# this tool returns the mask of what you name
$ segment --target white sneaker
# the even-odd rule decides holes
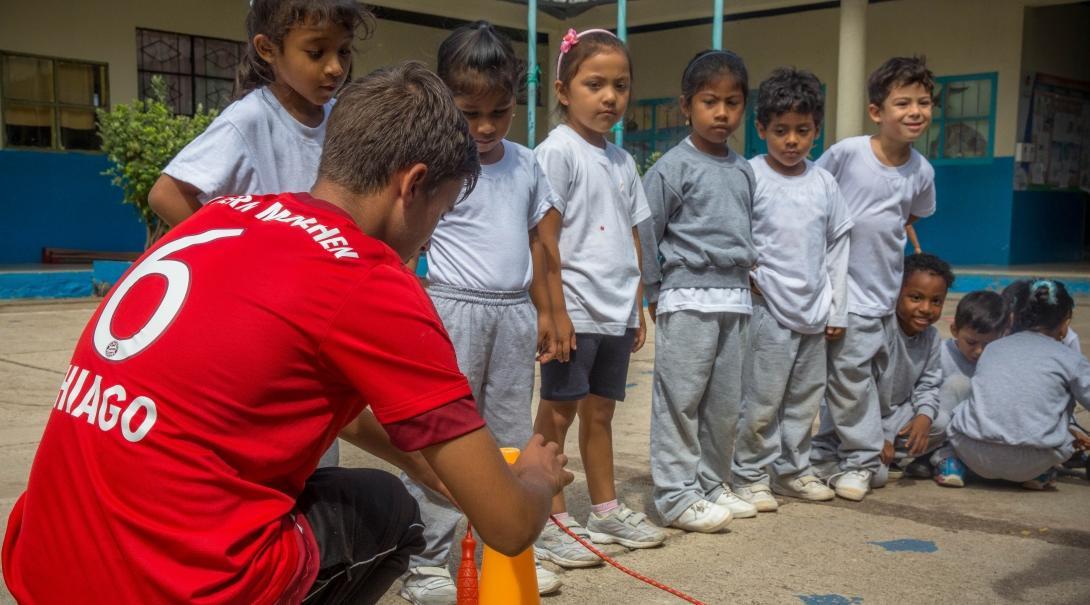
[[[772,491],[777,494],[812,501],[827,501],[835,498],[836,492],[826,486],[815,475],[804,475],[787,482],[774,481],[771,486]]]
[[[448,569],[441,567],[424,567],[410,568],[408,574],[403,581],[399,595],[414,605],[454,605],[456,601],[456,588]]]
[[[700,499],[687,508],[677,519],[672,522],[671,526],[692,532],[715,533],[726,527],[733,518],[730,510],[706,500]]]
[[[735,519],[751,518],[756,516],[758,512],[758,508],[734,494],[729,486],[723,485],[724,490],[716,499],[714,503],[720,506],[727,508]]]
[[[734,493],[737,497],[754,506],[758,512],[774,512],[778,510],[778,503],[771,493],[769,486],[761,483],[754,484],[735,488]]]
[[[543,567],[540,562],[536,562],[536,575],[539,595],[546,595],[551,594],[559,590],[563,583],[559,576],[555,573]]]
[[[550,561],[564,568],[581,568],[597,566],[603,563],[601,559],[562,530],[549,519],[546,524],[534,547],[536,558]],[[563,524],[581,538],[589,541],[590,537],[586,529],[573,518],[569,517]]]
[[[586,527],[592,541],[599,544],[606,544],[617,543],[630,548],[648,548],[658,546],[665,541],[666,535],[662,530],[648,521],[645,514],[634,512],[625,505],[621,504],[603,515],[591,511]]]
[[[863,469],[853,469],[830,476],[829,481],[835,489],[835,495],[845,499],[861,502],[870,489],[871,478],[873,474],[872,471]]]

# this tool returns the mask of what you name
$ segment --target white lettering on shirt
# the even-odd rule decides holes
[[[282,222],[301,229],[311,236],[314,241],[337,258],[359,258],[358,253],[348,244],[348,240],[340,234],[339,228],[331,228],[319,223],[316,218],[294,213],[290,210],[283,207],[279,202],[274,201],[254,216],[264,222]],[[258,202],[249,202],[250,196],[220,198],[209,203],[223,204],[242,212],[248,212],[256,206]]]
[[[76,366],[70,366],[62,385],[54,407],[57,411],[62,411],[77,419],[86,416],[87,425],[96,426],[104,432],[109,432],[118,426],[120,419],[120,432],[127,441],[137,443],[147,436],[157,422],[157,406],[151,398],[144,396],[137,396],[122,409],[127,399],[127,390],[121,385],[113,385],[102,389],[103,377]],[[90,386],[84,391],[88,376],[92,377]],[[135,419],[142,411],[144,415],[138,424]],[[73,409],[72,404],[79,397],[80,403]]]

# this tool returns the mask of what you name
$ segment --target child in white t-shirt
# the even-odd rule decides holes
[[[166,225],[174,226],[195,212],[211,199],[230,194],[261,194],[308,191],[314,183],[325,135],[326,122],[334,102],[333,96],[344,83],[352,66],[353,42],[360,27],[367,29],[371,15],[355,0],[253,0],[246,20],[248,40],[244,58],[237,72],[236,89],[243,95],[222,111],[207,129],[172,159],[149,193],[149,205]],[[336,440],[319,462],[319,468],[339,464],[339,445]]]
[[[666,535],[646,519],[646,514],[634,512],[618,501],[614,479],[611,423],[617,400],[624,400],[630,354],[642,347],[645,334],[637,225],[650,215],[633,158],[605,138],[624,114],[629,100],[632,72],[628,52],[623,42],[606,30],[591,30],[578,34],[571,29],[562,41],[555,86],[564,120],[534,151],[559,198],[556,206],[563,219],[545,218],[539,226],[543,239],[559,232],[562,287],[551,288],[553,310],[559,342],[558,359],[541,365],[541,400],[534,428],[548,440],[563,443],[577,412],[580,418],[580,449],[593,508],[585,529],[567,514],[563,494],[554,498],[553,511],[567,526],[599,543],[618,543],[633,548],[658,546]],[[583,567],[598,564],[598,558],[555,527],[547,525],[537,543],[538,554],[566,567]]]
[[[169,163],[149,194],[149,205],[164,222],[173,226],[191,215],[211,199],[228,194],[261,194],[309,190],[315,180],[328,116],[334,102],[334,96],[349,75],[353,53],[352,45],[360,27],[366,30],[371,15],[355,0],[254,0],[247,17],[247,47],[237,75],[236,88],[240,97],[225,109],[201,135],[191,142]]]
[[[860,501],[870,489],[872,475],[881,467],[879,456],[884,444],[877,380],[890,361],[888,344],[895,335],[894,307],[901,285],[906,238],[905,225],[935,212],[934,169],[912,146],[930,124],[934,77],[921,58],[896,58],[887,61],[868,77],[869,116],[880,128],[876,136],[858,136],[840,141],[821,156],[816,164],[834,175],[845,198],[854,225],[851,232],[848,271],[848,316],[845,337],[829,344],[829,375],[820,431],[813,439],[811,457],[816,472],[835,486],[838,497]]]
[[[535,354],[548,361],[553,322],[546,289],[531,286],[531,282],[544,286],[544,273],[533,269],[544,267],[546,245],[556,258],[556,239],[543,244],[537,234],[537,225],[547,213],[560,215],[552,206],[557,200],[532,151],[505,138],[513,119],[518,88],[522,78],[522,65],[509,41],[488,22],[480,21],[457,28],[438,48],[438,73],[454,95],[454,102],[466,118],[483,166],[475,188],[438,222],[428,249],[428,292],[456,350],[459,368],[469,381],[477,407],[499,446],[521,447],[531,436]],[[413,555],[400,594],[413,603],[454,602],[456,589],[447,567],[460,512],[451,502],[403,474],[401,479],[419,504],[426,545],[421,553]],[[538,588],[542,595],[559,589],[558,576],[538,566]]]
[[[827,343],[842,338],[847,321],[847,268],[851,222],[843,197],[833,176],[806,159],[822,124],[825,98],[820,81],[810,72],[787,68],[775,70],[759,89],[757,104],[757,132],[768,143],[768,153],[749,160],[757,177],[753,217],[753,238],[759,255],[753,277],[757,288],[743,383],[744,409],[735,450],[733,470],[735,492],[763,512],[777,510],[778,504],[772,493],[814,501],[833,499],[835,494],[810,471],[810,443],[812,426],[825,392]]]

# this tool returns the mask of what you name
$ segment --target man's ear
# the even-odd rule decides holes
[[[263,34],[256,34],[253,39],[253,45],[258,55],[267,63],[272,64],[275,58],[277,47],[267,35]]]
[[[418,202],[424,202],[427,198],[427,192],[425,189],[425,184],[428,171],[427,165],[422,163],[417,163],[406,169],[402,170],[397,178],[399,196],[406,205],[414,205]]]

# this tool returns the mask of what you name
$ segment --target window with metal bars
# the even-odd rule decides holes
[[[244,54],[246,44],[237,41],[139,28],[136,30],[138,59],[138,95],[146,99],[151,90],[151,77],[159,75],[166,85],[167,103],[178,114],[193,115],[198,105],[208,109],[222,109],[231,102],[236,69]]]
[[[934,162],[943,163],[989,159],[993,157],[996,110],[997,72],[988,73],[937,77],[931,127],[914,144],[918,151]]]
[[[2,147],[77,150],[99,150],[101,145],[97,132],[96,108],[108,106],[107,64],[0,51],[0,114],[3,124]]]

